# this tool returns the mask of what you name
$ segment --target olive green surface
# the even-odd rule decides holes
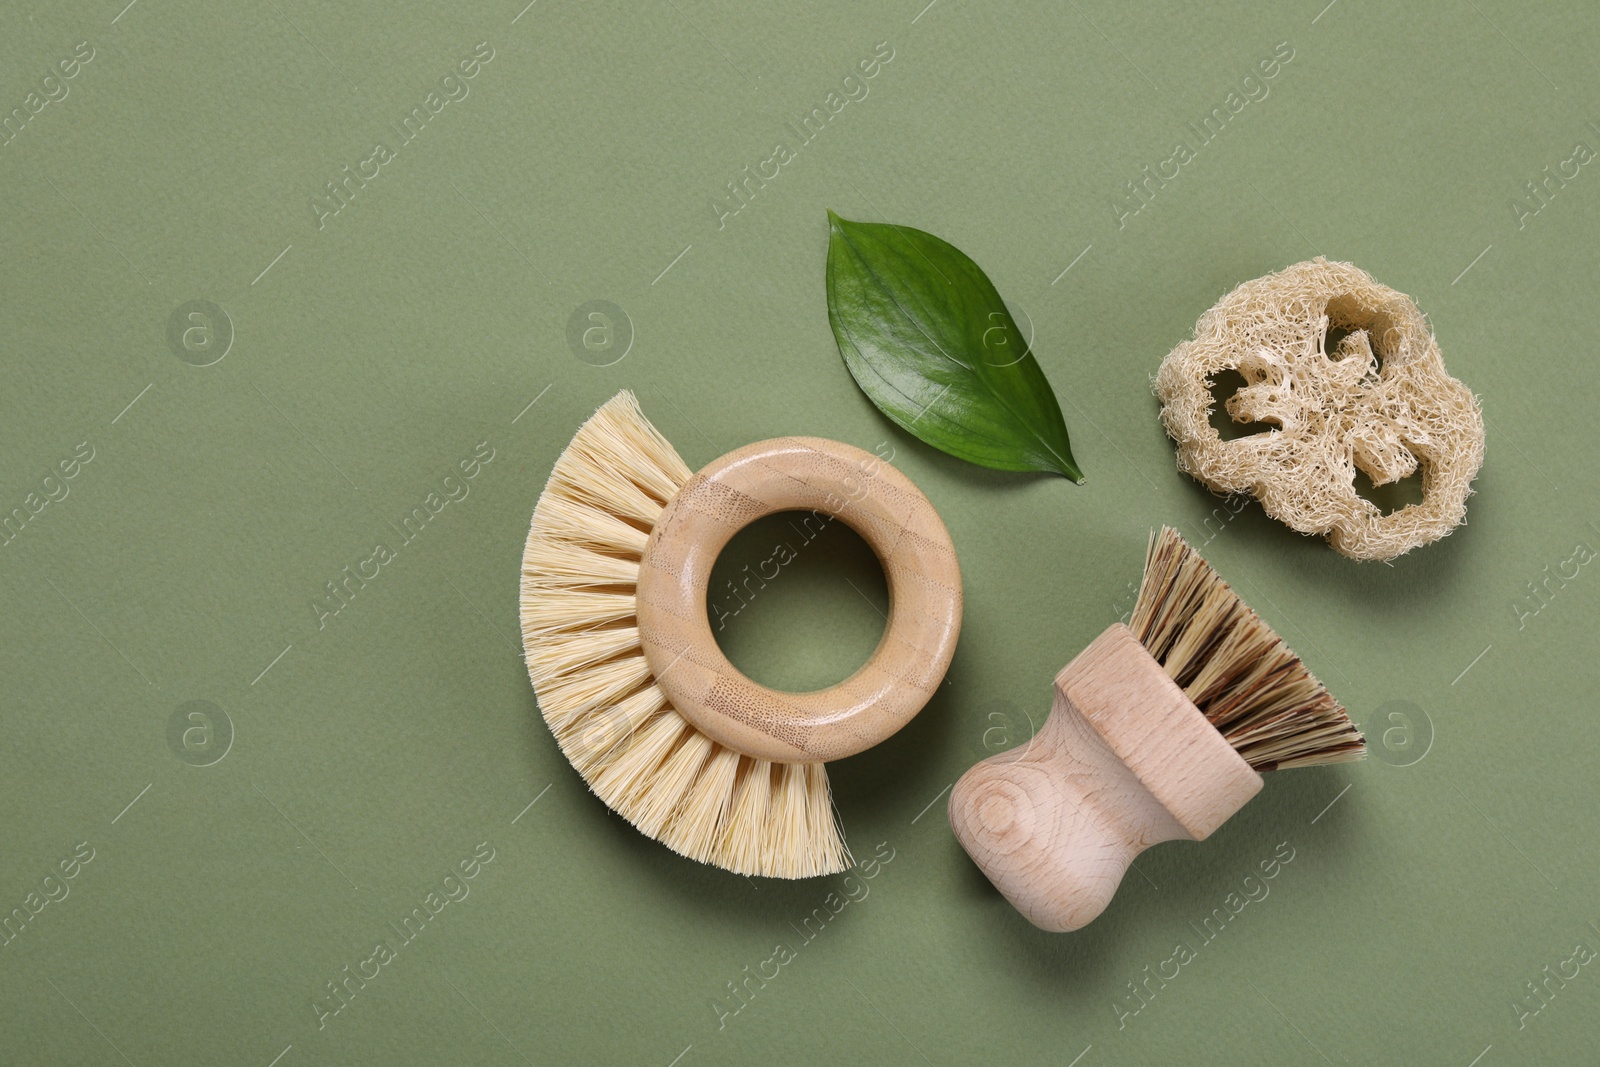
[[[1600,871],[1595,839],[1600,597],[1595,284],[1600,271],[1600,9],[1577,3],[1288,4],[656,3],[42,2],[0,10],[0,353],[1,601],[0,1060],[8,1064],[1128,1064],[1571,1064],[1592,1062],[1600,1039]],[[940,509],[961,555],[967,597],[962,642],[940,695],[899,736],[830,770],[857,871],[801,884],[742,878],[682,860],[605,810],[561,757],[539,717],[518,648],[517,576],[530,511],[552,463],[583,418],[626,387],[694,468],[741,444],[784,434],[826,435],[892,457]],[[1071,936],[1034,931],[991,889],[948,832],[945,790],[971,763],[1025,738],[1049,706],[1052,674],[1129,606],[1149,529],[1176,524],[1346,702],[1375,744],[1365,764],[1283,773],[1210,840],[1151,849],[1100,920]],[[1490,433],[1465,528],[1392,564],[1356,564],[1177,473],[1147,378],[1203,311],[1235,284],[1318,253],[1355,262],[1426,310],[1451,370],[1481,395]],[[1087,484],[966,467],[896,430],[863,398],[837,355],[824,304],[825,211],[936,232],[980,262],[1016,312],[1060,398]],[[822,685],[863,660],[881,628],[884,588],[847,537],[811,543],[725,622],[724,646],[759,678]],[[759,571],[786,534],[769,526],[737,551]]]

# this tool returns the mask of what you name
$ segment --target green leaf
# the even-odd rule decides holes
[[[826,277],[829,318],[842,358],[863,391],[889,419],[930,445],[969,462],[1000,470],[1057,472],[1081,484],[1084,479],[1071,454],[1065,422],[1053,391],[993,284],[971,258],[938,237],[910,227],[847,221],[829,211],[830,235]]]

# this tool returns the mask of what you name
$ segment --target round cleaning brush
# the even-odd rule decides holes
[[[987,759],[964,774],[952,791],[948,814],[958,840],[998,889],[1035,925],[1050,931],[1078,930],[1105,909],[1132,860],[1145,848],[1162,840],[1203,840],[1263,787],[1260,771],[1356,760],[1365,755],[1365,741],[1345,711],[1286,645],[1172,528],[1152,537],[1130,627],[1115,623],[1056,676],[1054,706],[1043,728],[1025,745]]]
[[[566,757],[601,799],[644,833],[684,856],[743,874],[796,878],[842,872],[852,862],[834,814],[824,762],[852,755],[889,737],[921,709],[945,675],[958,636],[962,603],[959,570],[950,536],[926,497],[898,471],[858,448],[818,438],[785,437],[742,447],[693,474],[625,390],[599,409],[560,456],[535,509],[521,569],[521,618],[526,660],[542,714]],[[751,522],[778,511],[807,511],[824,523],[838,517],[864,538],[883,565],[890,596],[889,623],[866,665],[832,688],[802,694],[773,690],[750,681],[726,660],[712,634],[705,600],[712,567],[727,541]]]

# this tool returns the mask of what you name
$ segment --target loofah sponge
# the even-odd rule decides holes
[[[1466,499],[1484,453],[1484,425],[1478,402],[1467,386],[1449,375],[1422,312],[1408,296],[1379,284],[1355,265],[1317,258],[1238,286],[1199,319],[1193,339],[1180,344],[1164,360],[1154,381],[1166,430],[1178,445],[1178,466],[1217,492],[1254,494],[1268,513],[1301,533],[1325,535],[1336,550],[1351,558],[1388,560],[1444,536],[1464,520]],[[1214,377],[1228,368],[1237,370],[1247,382],[1225,405],[1234,421],[1273,423],[1273,430],[1224,442],[1210,423]],[[1353,488],[1357,468],[1378,486],[1410,476],[1421,466],[1424,500],[1386,515]],[[1328,351],[1329,329],[1349,331]]]

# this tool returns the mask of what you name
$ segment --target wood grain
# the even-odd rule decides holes
[[[986,760],[969,770],[954,787],[949,804],[950,822],[959,841],[997,888],[1035,925],[1054,932],[1079,929],[1105,910],[1130,863],[1142,850],[1162,840],[1203,840],[1261,789],[1263,781],[1194,706],[1126,626],[1114,624],[1057,675],[1053,709],[1044,727],[1025,745]]]
[[[754,443],[724,456],[694,475],[667,507],[651,533],[640,567],[636,601],[641,641],[655,679],[679,713],[715,741],[749,756],[781,762],[832,761],[864,750],[892,735],[922,708],[944,677],[959,634],[962,600],[959,568],[950,536],[928,499],[902,474],[876,456],[848,445],[819,438],[789,437]],[[855,530],[875,552],[885,572],[890,602],[888,625],[872,657],[850,677],[830,688],[801,694],[779,691],[754,683],[729,663],[712,635],[706,607],[707,586],[717,557],[736,532],[765,515],[790,510],[816,513],[816,521],[837,518]]]

